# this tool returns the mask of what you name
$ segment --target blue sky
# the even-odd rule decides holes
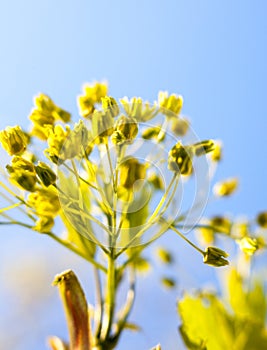
[[[266,143],[266,112],[267,56],[266,45],[267,25],[266,18],[267,6],[266,1],[227,0],[221,1],[207,0],[177,1],[173,0],[161,1],[119,1],[65,0],[36,2],[32,0],[2,2],[0,6],[0,127],[17,124],[28,125],[27,116],[32,106],[32,96],[41,91],[47,93],[59,104],[77,116],[76,97],[84,82],[96,79],[108,79],[110,86],[110,93],[115,97],[139,95],[152,102],[160,89],[184,95],[184,113],[192,119],[194,129],[200,138],[222,139],[224,143],[224,159],[216,175],[217,180],[237,174],[241,179],[240,191],[230,200],[224,200],[210,209],[211,213],[226,212],[246,214],[252,218],[260,210],[266,209],[267,150]],[[6,239],[5,251],[1,248],[0,253],[3,257],[5,252],[15,244],[25,245],[29,238],[18,237],[12,232],[12,238]],[[152,330],[147,336],[135,336],[141,349],[150,347]],[[35,237],[35,246],[42,245]],[[163,298],[157,291],[154,297]],[[172,333],[176,332],[175,326]]]

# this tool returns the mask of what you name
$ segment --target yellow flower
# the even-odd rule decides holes
[[[52,188],[46,189],[38,189],[36,192],[32,193],[28,196],[28,200],[27,202],[29,206],[33,208],[37,215],[43,217],[41,216],[50,217],[55,217],[58,213],[60,209],[60,203],[59,201],[57,191]]]
[[[127,116],[135,119],[139,122],[144,122],[149,120],[155,117],[158,112],[158,110],[156,105],[155,103],[152,107],[148,102],[143,102],[143,100],[139,97],[134,97],[129,100],[128,97],[123,97],[125,98],[120,99],[121,104],[122,104]]]
[[[27,144],[27,138],[26,136],[20,127],[21,126],[16,126],[12,127],[8,127],[0,132],[0,141],[2,145],[3,148],[7,151],[9,155],[18,155],[22,153],[26,150]]]
[[[251,256],[252,255],[259,249],[259,245],[257,240],[256,238],[248,237],[243,237],[242,239],[238,240],[237,241],[241,250],[245,253]]]
[[[143,164],[139,163],[137,159],[132,157],[129,157],[121,163],[119,167],[120,175],[120,185],[127,189],[133,189],[134,184],[136,181],[145,179],[146,173],[146,166]]]
[[[31,192],[35,190],[35,185],[37,181],[34,165],[30,162],[23,158],[18,156],[14,156],[12,160],[11,165],[7,165],[6,168],[10,175],[10,181],[14,183],[16,185],[23,189]]]
[[[218,196],[229,196],[235,192],[238,186],[238,179],[236,178],[232,178],[218,183],[214,186],[214,193]]]
[[[153,138],[154,138],[158,141],[164,141],[165,137],[165,131],[160,127],[162,126],[153,126],[155,127],[150,127],[144,130],[142,134],[142,138],[147,139],[145,140],[149,140]],[[159,137],[158,139],[159,135],[161,135],[160,140]]]
[[[216,142],[215,145],[214,149],[211,154],[211,159],[215,162],[219,162],[222,158],[222,147],[220,143]]]
[[[54,221],[53,217],[49,216],[41,216],[36,222],[36,223],[33,229],[36,231],[43,233],[47,233],[51,231],[54,225]]]
[[[97,82],[91,85],[87,84],[86,83],[83,87],[83,95],[78,96],[77,101],[79,109],[80,115],[84,117],[88,117],[94,112],[96,103],[101,103],[101,99],[105,97],[106,96],[108,91],[108,87],[106,83],[101,83]]]
[[[57,106],[50,97],[42,93],[34,98],[34,102],[35,106],[32,111],[29,118],[33,123],[33,128],[31,134],[43,140],[47,140],[48,132],[47,126],[53,126],[56,120],[60,120],[64,122],[68,122],[71,117],[70,113]]]
[[[210,221],[210,225],[213,226],[214,230],[217,232],[224,233],[229,235],[231,230],[232,223],[231,222],[228,218],[221,216],[214,216]]]
[[[70,130],[69,126],[66,126],[66,130],[60,125],[55,125],[54,127],[49,129],[48,137],[47,141],[49,148],[45,150],[45,154],[48,154],[51,160],[55,163],[62,160],[63,155],[62,148],[70,132]]]
[[[35,167],[36,172],[42,183],[47,187],[50,185],[55,183],[57,178],[55,173],[53,171],[47,164],[42,162],[38,162],[38,165],[36,166]]]
[[[201,156],[213,151],[215,147],[214,141],[212,140],[206,140],[194,144],[194,151],[196,156]]]
[[[175,115],[179,115],[181,111],[183,104],[183,100],[182,96],[174,94],[168,95],[168,92],[166,92],[160,91],[158,95],[158,103],[161,108],[162,113],[166,115],[167,116],[172,117]]]
[[[102,97],[102,107],[103,109],[106,113],[109,112],[113,118],[114,118],[119,115],[120,110],[118,105],[116,101],[113,97],[107,96],[106,97]]]
[[[161,247],[160,246],[157,250],[157,254],[161,261],[166,264],[170,264],[173,263],[174,259],[171,253],[167,250]]]
[[[203,262],[206,264],[217,267],[228,265],[230,263],[224,258],[228,257],[228,254],[222,250],[216,247],[208,247],[204,253],[204,255]]]
[[[192,162],[193,156],[193,150],[192,146],[183,146],[179,141],[171,150],[169,153],[168,166],[170,170],[175,172],[179,172],[183,175],[191,175],[193,170],[193,166]]]
[[[111,137],[113,143],[116,144],[131,143],[138,133],[138,125],[134,119],[129,117],[122,116],[119,117],[119,118],[115,124],[114,131]]]

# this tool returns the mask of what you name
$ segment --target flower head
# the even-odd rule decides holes
[[[27,144],[27,138],[26,136],[20,127],[21,126],[15,126],[13,127],[8,127],[4,130],[0,131],[0,141],[2,145],[3,148],[7,151],[9,155],[17,155],[21,154],[26,150]]]
[[[161,108],[163,114],[167,116],[172,117],[175,115],[179,115],[181,111],[183,104],[183,100],[182,96],[174,94],[168,95],[168,92],[164,91],[166,92],[161,91],[158,95],[158,103]]]
[[[222,250],[216,247],[208,247],[204,253],[203,262],[206,264],[217,267],[228,265],[230,263],[224,258],[228,257],[228,254]]]

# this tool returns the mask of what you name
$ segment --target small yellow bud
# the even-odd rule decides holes
[[[183,104],[183,100],[182,96],[174,94],[173,94],[169,96],[167,92],[162,92],[161,90],[158,95],[158,103],[161,108],[163,114],[167,116],[172,117],[175,115],[179,115],[181,111]]]
[[[231,230],[232,223],[231,222],[228,218],[221,216],[214,216],[210,221],[210,225],[213,226],[214,230],[217,232],[223,233],[229,235]]]
[[[243,237],[242,239],[238,240],[237,241],[241,250],[248,255],[252,255],[259,249],[259,245],[257,240],[256,238],[248,237]]]
[[[215,146],[214,141],[212,140],[206,140],[194,144],[193,146],[194,146],[195,155],[197,156],[201,156],[213,151]]]
[[[41,216],[50,217],[55,217],[58,213],[60,209],[60,204],[56,190],[55,190],[49,188],[45,189],[38,189],[36,192],[32,193],[28,196],[28,200],[27,202],[29,206],[33,208],[37,215]]]
[[[232,178],[218,183],[214,186],[214,193],[218,196],[229,196],[235,192],[238,186],[238,179],[236,178]]]
[[[139,163],[137,159],[132,157],[129,157],[121,163],[119,167],[120,177],[120,185],[127,189],[133,189],[134,184],[136,181],[145,179],[146,175],[146,166],[143,164]]]
[[[50,185],[55,183],[57,178],[55,173],[53,171],[47,164],[42,162],[38,162],[38,165],[36,166],[35,167],[36,172],[42,183],[47,187]]]
[[[174,279],[172,278],[167,277],[163,277],[161,280],[162,285],[166,288],[169,289],[173,289],[176,285],[176,283]]]
[[[109,112],[113,118],[114,118],[119,115],[120,110],[118,105],[116,101],[113,97],[105,96],[107,97],[102,97],[102,107],[105,112]]]
[[[211,159],[215,162],[219,162],[222,158],[222,147],[219,143],[215,143],[214,149],[211,154]]]
[[[168,166],[170,170],[175,172],[179,172],[183,175],[191,175],[193,170],[193,166],[192,162],[193,156],[193,148],[190,146],[183,146],[179,141],[171,150],[169,153]]]
[[[35,190],[35,185],[37,181],[34,166],[32,163],[21,157],[17,156],[15,156],[12,160],[11,165],[6,166],[7,170],[10,175],[10,180],[16,185],[23,189],[31,192]]]
[[[174,260],[172,254],[167,250],[163,248],[159,247],[157,250],[157,254],[161,261],[166,264],[172,264]]]
[[[131,143],[138,133],[138,125],[134,119],[129,117],[126,117],[122,115],[118,119],[115,125],[113,134],[112,134],[111,138],[113,143],[116,144],[120,144],[127,143],[127,144]]]
[[[228,265],[230,263],[224,258],[228,257],[228,254],[222,250],[218,248],[214,247],[208,247],[204,253],[204,255],[203,262],[206,264],[217,267]]]
[[[3,148],[7,151],[9,155],[18,155],[22,153],[26,150],[27,144],[27,138],[24,133],[20,127],[21,126],[15,126],[13,127],[8,127],[4,130],[0,131],[0,141],[2,145]]]
[[[262,212],[258,214],[257,218],[257,222],[259,226],[263,228],[267,228],[267,212]]]
[[[146,140],[154,138],[158,140],[158,137],[161,132],[162,134],[162,136],[160,140],[158,141],[163,141],[165,138],[165,133],[161,128],[160,126],[156,126],[154,127],[150,127],[143,131],[142,136]]]
[[[37,220],[35,225],[34,230],[43,233],[47,233],[51,231],[54,225],[54,221],[53,217],[47,216],[42,216]]]

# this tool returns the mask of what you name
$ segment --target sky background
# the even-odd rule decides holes
[[[77,116],[76,98],[84,82],[106,79],[109,83],[111,95],[117,98],[125,96],[140,96],[152,102],[156,99],[159,89],[182,94],[184,98],[184,114],[190,116],[195,131],[201,139],[211,138],[224,140],[224,158],[215,176],[215,180],[238,175],[240,179],[240,189],[234,197],[214,204],[207,212],[215,214],[232,212],[236,215],[245,214],[253,219],[258,211],[266,209],[267,150],[266,141],[266,113],[267,55],[266,46],[267,24],[267,1],[226,0],[164,1],[109,1],[75,0],[40,1],[26,0],[0,2],[0,126],[20,124],[26,128],[28,124],[27,117],[32,107],[32,97],[39,92],[47,93],[61,106]],[[11,349],[20,350],[46,349],[45,338],[48,333],[66,337],[64,318],[56,290],[49,286],[54,274],[70,266],[74,266],[86,287],[91,288],[86,278],[91,269],[84,267],[84,263],[64,250],[60,250],[45,238],[19,228],[8,230],[1,228],[0,261],[0,338],[14,342]],[[149,349],[158,342],[162,343],[164,349],[176,349],[178,318],[175,312],[176,299],[182,286],[169,294],[161,289],[157,279],[161,269],[155,261],[157,272],[141,278],[138,291],[139,299],[133,314],[133,320],[141,320],[142,331],[140,335],[130,334],[122,339],[118,349]],[[173,246],[176,241],[177,264],[170,272],[191,287],[196,288],[199,282],[210,283],[215,276],[210,267],[200,265],[198,274],[183,265],[183,256],[189,252],[194,264],[200,263],[197,255],[186,247],[178,238],[164,237],[164,244]],[[19,300],[18,295],[28,289],[51,304],[42,307],[25,295],[28,310],[25,314],[25,303]],[[38,280],[37,267],[44,272],[44,280]],[[30,271],[27,278],[19,277],[24,270]],[[35,273],[37,280],[33,287],[31,280]],[[48,285],[46,291],[39,286]]]

